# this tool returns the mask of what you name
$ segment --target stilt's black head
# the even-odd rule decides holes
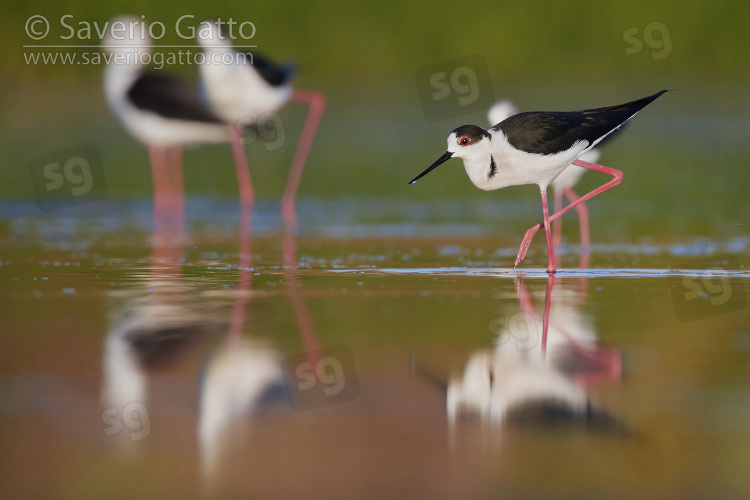
[[[448,148],[446,152],[428,168],[408,183],[412,184],[425,175],[455,155],[461,158],[465,157],[465,151],[480,143],[487,138],[488,142],[493,137],[484,129],[475,125],[463,125],[453,130],[447,138]]]

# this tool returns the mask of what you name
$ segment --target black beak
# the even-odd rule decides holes
[[[408,183],[413,184],[419,179],[424,176],[431,171],[441,164],[448,160],[452,157],[453,153],[449,151],[447,151],[428,168]]]
[[[448,383],[446,379],[436,374],[422,365],[417,363],[413,356],[411,361],[412,369],[412,373],[419,374],[429,383],[440,390],[444,393],[447,393]]]

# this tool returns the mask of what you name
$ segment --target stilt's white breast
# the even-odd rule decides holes
[[[253,54],[239,53],[232,49],[230,39],[221,35],[218,25],[213,22],[204,21],[201,25],[198,40],[205,53],[205,63],[200,65],[202,88],[213,111],[222,119],[229,122],[247,125],[254,123],[265,113],[277,111],[289,100],[292,90],[291,85],[287,84],[276,86],[269,84],[259,73],[253,65]]]
[[[465,158],[465,166],[472,181],[479,188],[485,190],[493,190],[515,185],[538,184],[543,190],[573,161],[578,158],[588,145],[585,141],[576,143],[567,150],[551,155],[545,155],[529,153],[514,148],[508,141],[502,131],[489,130],[492,137],[492,157],[485,160],[485,165],[480,170],[479,165],[468,166]],[[496,170],[494,175],[490,175],[491,159],[494,159]]]

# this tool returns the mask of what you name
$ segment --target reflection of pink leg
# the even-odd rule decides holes
[[[282,247],[283,261],[285,267],[296,267],[297,264],[296,259],[296,237],[288,233],[283,239]]]
[[[621,380],[622,376],[622,358],[619,350],[612,348],[596,345],[592,352],[586,353],[592,365],[588,370],[574,376],[574,382],[579,385],[586,386],[605,380]]]
[[[613,179],[599,187],[586,194],[556,213],[549,217],[549,221],[555,220],[568,211],[600,193],[617,185],[621,182],[623,175],[621,171],[612,168],[583,161],[579,159],[573,162],[572,164],[592,170],[601,172],[612,175]],[[538,230],[545,226],[546,222],[531,227],[524,235],[514,267],[518,265],[523,260],[528,250],[530,244],[534,236]]]
[[[313,319],[302,293],[297,275],[293,271],[289,271],[284,274],[284,282],[288,292],[296,318],[301,339],[305,350],[308,354],[308,360],[314,368],[318,366],[320,345],[315,331]],[[286,235],[283,242],[284,254],[294,252],[295,244],[293,235]],[[285,255],[286,257],[296,261],[296,255]]]
[[[515,281],[516,288],[519,302],[522,310],[523,311],[531,315],[534,315],[533,305],[530,293],[526,284],[522,282],[519,276],[516,276]]]
[[[555,274],[548,275],[547,288],[545,298],[545,307],[543,321],[543,326],[541,344],[542,359],[546,358],[546,350],[552,300],[552,292],[555,282]],[[520,306],[522,311],[537,319],[539,317],[535,314],[531,295],[527,287],[517,275],[515,282]]]
[[[577,339],[567,331],[563,330],[558,327],[559,331],[579,354],[584,362],[579,363],[581,370],[573,375],[573,379],[576,384],[586,386],[603,380],[612,379],[620,380],[622,375],[622,361],[620,351],[616,349],[600,345],[594,342],[584,341]]]
[[[240,260],[239,283],[238,291],[240,295],[234,305],[231,318],[229,337],[230,343],[237,343],[241,337],[246,315],[247,306],[250,298],[248,294],[250,288],[252,276],[252,239],[251,226],[253,207],[253,192],[248,167],[244,165],[245,157],[238,131],[233,127],[237,134],[236,138],[232,136],[233,148],[238,145],[242,152],[235,155],[238,183],[240,187],[241,205],[240,230]]]
[[[254,199],[254,193],[246,155],[241,134],[238,126],[234,125],[230,127],[230,139],[235,165],[240,194],[241,206],[240,229],[240,248],[241,260],[251,258],[251,236],[252,214]]]
[[[553,273],[548,278],[547,288],[545,298],[545,308],[543,322],[542,343],[541,345],[542,359],[546,359],[546,350],[551,308],[552,300],[552,293],[555,282],[555,277]]]
[[[285,226],[288,234],[295,234],[296,230],[295,202],[302,175],[315,134],[325,106],[325,96],[321,93],[312,91],[294,90],[290,100],[296,102],[307,103],[310,108],[294,158],[282,200],[282,214]]]
[[[242,264],[239,274],[238,291],[239,296],[234,305],[232,311],[229,332],[229,343],[236,344],[242,336],[242,331],[245,321],[247,306],[250,298],[249,293],[251,282],[251,269]]]

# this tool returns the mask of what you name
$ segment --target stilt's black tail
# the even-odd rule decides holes
[[[618,105],[600,108],[595,108],[581,111],[583,113],[588,114],[592,113],[621,111],[625,114],[629,114],[630,116],[639,111],[665,93],[669,90],[662,90],[650,96]]]

